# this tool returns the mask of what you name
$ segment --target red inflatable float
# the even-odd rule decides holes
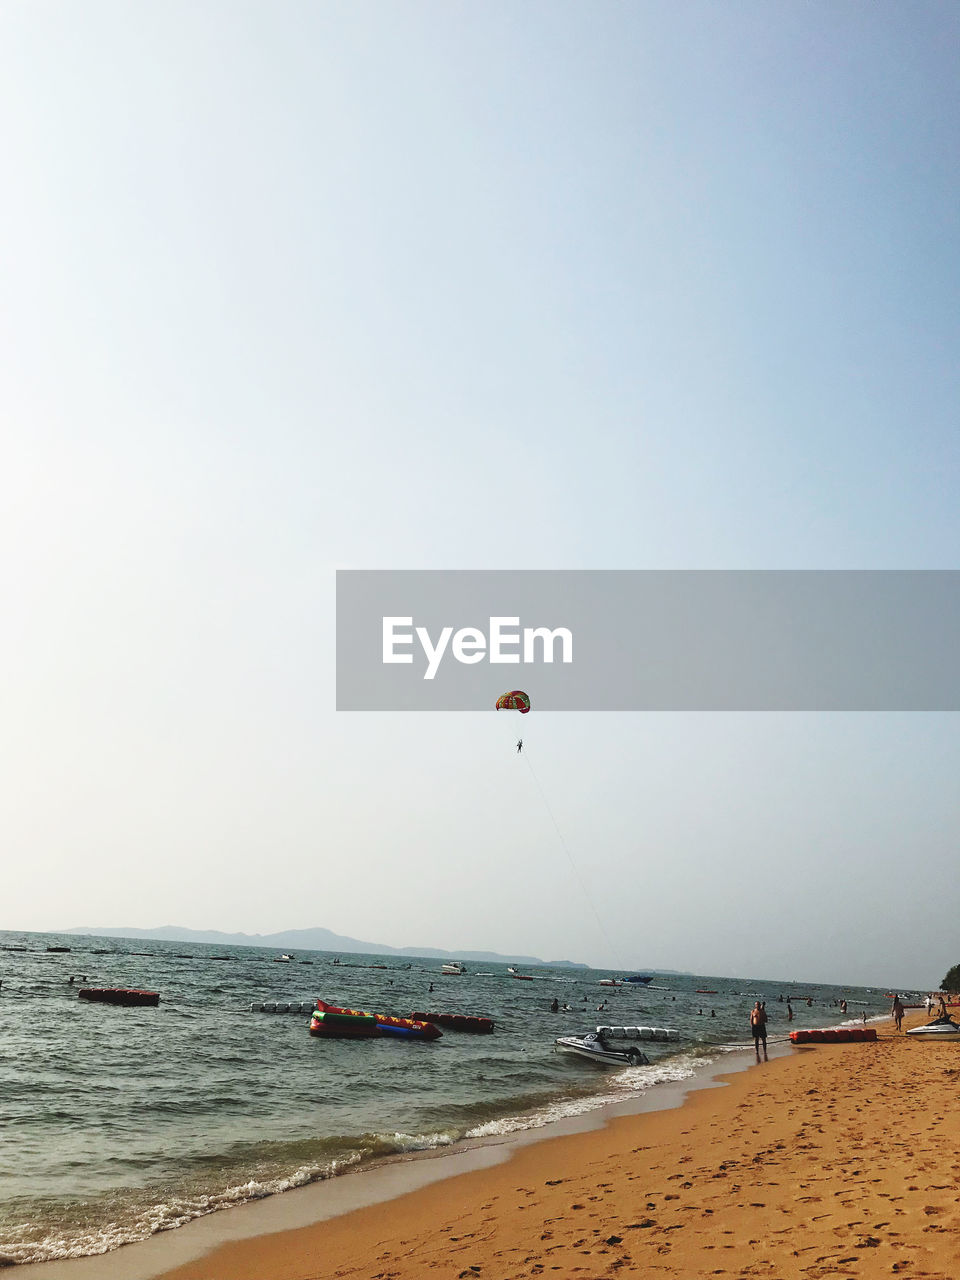
[[[78,998],[91,1001],[102,1002],[126,1006],[158,1006],[160,1001],[159,993],[150,991],[135,989],[103,988],[81,988],[78,992]]]
[[[435,1025],[415,1018],[402,1018],[389,1015],[375,1014],[332,1005],[318,999],[309,1027],[310,1034],[314,1036],[389,1036],[430,1041],[440,1038],[443,1034]]]
[[[415,1012],[409,1015],[412,1019],[437,1025],[459,1031],[488,1034],[494,1032],[495,1026],[493,1019],[482,1016],[441,1013]]]
[[[796,1030],[790,1032],[790,1039],[792,1043],[800,1045],[805,1044],[815,1044],[869,1042],[877,1041],[877,1033],[874,1027],[844,1027],[840,1028]]]

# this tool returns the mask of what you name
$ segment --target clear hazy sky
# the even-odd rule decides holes
[[[0,841],[3,851],[1,928],[178,924],[255,932],[321,925],[365,939],[744,975],[929,986],[959,959],[960,719],[949,715],[530,715],[523,724],[527,748],[575,865],[497,715],[336,715],[334,711],[334,568],[958,568],[960,10],[955,3],[236,3],[8,3],[0,6],[0,584]]]

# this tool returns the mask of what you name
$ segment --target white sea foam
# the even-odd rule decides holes
[[[377,1135],[380,1141],[397,1151],[402,1152],[428,1150],[450,1145],[456,1140],[452,1134],[441,1132],[425,1135],[413,1135],[397,1132],[387,1135]]]
[[[254,1179],[213,1194],[204,1194],[193,1197],[179,1197],[147,1206],[123,1225],[111,1221],[87,1232],[72,1230],[66,1238],[52,1233],[42,1238],[4,1246],[2,1253],[17,1263],[46,1261],[104,1254],[122,1245],[142,1240],[222,1209],[264,1198],[335,1176],[361,1160],[360,1153],[356,1152],[322,1165],[303,1165],[288,1176],[260,1181]],[[16,1223],[8,1232],[13,1235],[18,1229]],[[23,1223],[19,1229],[26,1230],[31,1224]]]
[[[690,1078],[698,1067],[709,1063],[710,1058],[682,1054],[647,1065],[626,1068],[611,1076],[605,1090],[585,1096],[557,1100],[526,1114],[497,1118],[467,1131],[466,1138],[476,1138],[503,1135],[531,1128],[540,1128],[559,1120],[592,1112],[612,1103],[621,1102],[660,1083],[674,1082]]]

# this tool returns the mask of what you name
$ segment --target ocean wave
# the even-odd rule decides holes
[[[10,1224],[0,1232],[0,1254],[16,1263],[37,1262],[104,1254],[122,1245],[137,1242],[220,1210],[267,1197],[333,1177],[360,1162],[362,1154],[356,1150],[322,1165],[303,1165],[288,1175],[264,1180],[252,1179],[213,1193],[179,1197],[142,1206],[131,1215],[128,1221],[101,1223],[94,1227],[71,1226],[61,1230],[47,1230],[41,1235],[35,1223],[28,1221]]]
[[[524,1114],[502,1116],[493,1118],[468,1130],[464,1137],[479,1138],[505,1135],[522,1130],[540,1128],[560,1120],[590,1113],[613,1103],[622,1102],[661,1083],[676,1082],[689,1078],[700,1068],[711,1060],[689,1053],[683,1053],[662,1059],[650,1064],[625,1068],[610,1076],[605,1088],[598,1091],[571,1097],[558,1098]]]
[[[438,1132],[430,1134],[413,1135],[399,1132],[387,1135],[376,1135],[388,1152],[397,1153],[412,1152],[430,1150],[452,1145],[457,1139],[457,1135],[452,1133]]]
[[[218,1211],[337,1176],[347,1170],[397,1154],[434,1150],[453,1146],[460,1140],[499,1136],[528,1129],[536,1129],[565,1118],[593,1112],[609,1104],[622,1101],[661,1082],[688,1079],[704,1061],[684,1053],[646,1066],[626,1068],[609,1077],[599,1092],[580,1092],[540,1103],[529,1110],[494,1117],[466,1129],[455,1127],[418,1133],[397,1130],[335,1140],[342,1146],[349,1143],[350,1148],[326,1159],[301,1163],[290,1173],[270,1177],[248,1178],[216,1191],[168,1197],[146,1204],[117,1206],[110,1220],[90,1227],[78,1221],[64,1221],[59,1227],[39,1229],[36,1218],[6,1225],[0,1232],[0,1254],[16,1263],[39,1262],[103,1254]]]

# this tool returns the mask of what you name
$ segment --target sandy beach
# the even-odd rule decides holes
[[[900,1275],[953,1280],[960,1272],[960,1110],[956,1107],[960,1054],[954,1043],[920,1043],[894,1034],[890,1024],[877,1043],[809,1047],[724,1078],[726,1087],[693,1092],[677,1110],[613,1118],[603,1129],[523,1145],[503,1164],[444,1179],[406,1195],[314,1225],[226,1244],[196,1261],[164,1273],[165,1280],[317,1280],[341,1276],[404,1280],[425,1276],[522,1280],[536,1276],[724,1276],[819,1277]]]

